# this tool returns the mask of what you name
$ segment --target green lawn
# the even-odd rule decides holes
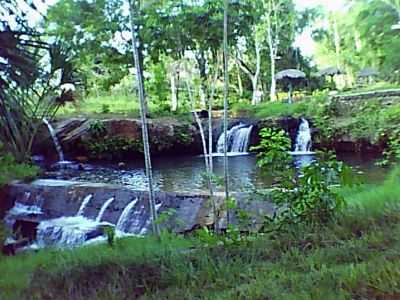
[[[335,221],[325,226],[293,226],[288,233],[258,235],[253,241],[233,246],[202,247],[198,239],[191,237],[164,236],[161,242],[149,237],[118,240],[113,248],[106,245],[90,246],[65,251],[45,250],[0,260],[0,274],[7,274],[0,277],[0,299],[134,299],[140,295],[145,299],[393,299],[400,293],[400,169],[396,169],[381,186],[365,186],[343,191],[349,205],[344,214]]]
[[[139,106],[136,95],[130,95],[119,94],[117,95],[89,96],[85,98],[79,100],[75,103],[68,103],[58,111],[58,116],[70,116],[83,115],[88,116],[102,114],[115,114],[134,117],[139,117]]]
[[[78,116],[101,119],[108,118],[140,118],[140,107],[136,95],[132,94],[109,94],[111,95],[91,96],[81,99],[75,103],[68,103],[59,109],[56,117],[61,118],[76,117]],[[189,110],[185,111],[171,112],[167,109],[161,108],[150,101],[148,103],[149,112],[147,116],[151,118],[172,118],[184,121],[191,121],[191,114]]]

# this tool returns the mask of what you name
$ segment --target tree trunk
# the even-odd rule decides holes
[[[228,145],[227,141],[228,121],[228,107],[229,85],[228,62],[229,58],[228,47],[228,18],[229,0],[224,0],[224,19],[223,42],[223,49],[224,71],[224,111],[223,115],[224,131],[224,175],[225,195],[225,199],[227,218],[227,227],[230,223],[229,204],[230,200],[229,193],[229,183],[228,162],[227,149]]]
[[[267,18],[267,39],[269,47],[270,61],[270,66],[271,76],[270,97],[270,101],[276,101],[276,79],[275,75],[276,69],[276,56],[278,52],[278,44],[276,40],[277,38],[278,40],[278,32],[273,33],[271,14],[276,12],[275,10],[277,9],[274,2],[270,2],[268,7]],[[278,27],[278,25],[274,23],[274,26]]]
[[[260,101],[258,93],[258,84],[257,77],[253,76],[251,79],[252,85],[252,105],[256,105],[259,104]]]
[[[256,64],[256,70],[254,75],[252,79],[252,85],[253,91],[252,104],[255,105],[259,104],[261,101],[261,97],[260,92],[258,88],[258,80],[261,68],[261,47],[255,35]]]
[[[196,59],[198,64],[201,82],[200,85],[200,92],[201,108],[204,109],[207,107],[207,77],[206,66],[207,62],[204,51],[201,50],[196,56]]]
[[[243,97],[243,85],[242,80],[240,74],[240,67],[238,66],[237,80],[238,82],[238,92],[240,97]]]
[[[212,203],[213,209],[213,217],[214,221],[215,231],[218,232],[218,227],[217,212],[215,200],[213,197],[214,196],[213,189],[212,175],[213,169],[212,171],[213,166],[212,153],[212,124],[211,113],[212,109],[211,98],[209,104],[209,125],[208,123],[209,129],[209,150],[207,154],[207,145],[204,131],[202,123],[195,109],[195,103],[190,84],[187,78],[186,83],[189,99],[195,120],[199,129],[200,134],[202,143],[204,159],[205,161],[205,165],[207,176],[208,186]]]
[[[270,100],[272,101],[276,101],[276,82],[275,71],[276,73],[275,58],[273,54],[272,53],[271,60],[271,79],[270,96]]]
[[[171,97],[171,111],[176,112],[178,108],[178,97],[177,92],[176,75],[176,71],[175,66],[171,66],[172,70],[170,75],[170,79]]]
[[[159,236],[160,233],[158,224],[156,223],[157,215],[155,200],[154,190],[153,185],[152,168],[150,152],[148,131],[146,113],[146,105],[144,87],[143,79],[141,69],[139,53],[139,42],[137,38],[138,34],[135,24],[135,18],[136,14],[134,5],[133,0],[129,0],[130,20],[131,29],[132,35],[132,39],[133,57],[135,65],[137,77],[137,87],[139,96],[140,108],[141,119],[142,125],[142,132],[144,152],[145,164],[147,178],[148,182],[149,196],[149,202],[151,218],[153,233]]]

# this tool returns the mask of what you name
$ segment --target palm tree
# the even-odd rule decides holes
[[[152,168],[150,151],[148,130],[147,123],[146,112],[147,112],[145,95],[143,79],[141,69],[139,54],[139,48],[140,44],[138,37],[138,28],[135,24],[135,21],[138,9],[135,5],[136,1],[134,0],[129,0],[130,21],[132,37],[132,43],[134,64],[135,64],[137,80],[136,79],[139,97],[140,107],[140,111],[142,127],[142,134],[144,151],[145,163],[146,174],[148,182],[149,196],[149,202],[151,217],[153,233],[159,236],[160,233],[158,224],[156,222],[157,218],[157,214],[155,202],[155,197],[153,183]]]
[[[72,77],[65,71],[71,66],[68,54],[61,43],[50,44],[43,41],[40,33],[27,25],[25,15],[15,1],[0,0],[0,16],[9,15],[0,25],[0,139],[6,151],[12,153],[18,162],[30,160],[31,150],[34,139],[42,123],[43,118],[51,119],[55,114],[60,106],[66,102],[74,100],[72,93],[63,91],[61,85],[65,83],[72,83]],[[50,71],[43,68],[39,62],[45,55],[49,56]],[[62,72],[61,80],[54,80],[57,72]]]

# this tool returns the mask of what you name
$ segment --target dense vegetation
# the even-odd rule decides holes
[[[360,186],[341,190],[348,206],[339,217],[323,226],[294,225],[284,231],[249,237],[238,244],[207,247],[204,238],[163,235],[160,242],[153,238],[130,238],[116,241],[114,248],[106,245],[88,246],[74,250],[42,250],[38,253],[31,253],[12,258],[3,258],[0,262],[0,272],[7,275],[0,278],[0,295],[6,299],[63,299],[71,297],[78,299],[122,299],[143,295],[145,299],[195,299],[241,299],[245,298],[296,299],[324,298],[335,299],[394,297],[400,293],[399,255],[400,251],[399,185],[400,171],[396,168],[382,186]]]
[[[345,1],[347,12],[326,11],[321,8],[298,10],[293,0],[254,0],[234,1],[222,0],[184,1],[60,0],[45,9],[32,26],[28,14],[39,12],[33,1],[24,6],[13,0],[0,0],[0,140],[6,149],[0,153],[0,187],[14,179],[33,178],[40,170],[30,165],[33,143],[44,119],[80,115],[141,117],[143,139],[129,140],[105,136],[101,121],[92,123],[88,131],[89,141],[85,146],[94,158],[104,158],[106,152],[114,160],[116,148],[144,152],[153,232],[158,235],[157,212],[155,208],[147,119],[164,116],[182,118],[199,109],[224,109],[225,133],[229,103],[234,114],[262,119],[287,116],[307,117],[319,131],[314,136],[317,143],[325,147],[345,136],[361,146],[365,141],[384,150],[383,165],[400,159],[400,104],[398,96],[390,99],[378,98],[345,102],[333,99],[330,90],[340,89],[341,94],[400,87],[399,35],[396,26],[400,6],[397,0]],[[260,233],[245,233],[229,222],[226,228],[203,228],[181,237],[165,232],[157,237],[114,239],[114,231],[109,228],[108,243],[64,250],[44,249],[11,257],[0,257],[0,285],[0,299],[125,299],[142,297],[146,299],[307,299],[311,298],[348,299],[397,298],[400,294],[400,202],[400,169],[396,167],[381,186],[364,185],[344,186],[350,176],[345,166],[331,157],[296,171],[288,165],[290,141],[284,132],[265,127],[261,132],[261,144],[253,149],[258,152],[258,165],[274,173],[274,189],[264,198],[274,202],[278,209],[272,218],[267,217]],[[315,58],[320,68],[331,67],[329,72],[320,72],[294,43],[297,35],[312,27],[318,50]],[[229,193],[227,157],[225,148],[225,206],[228,212],[238,207]],[[210,195],[213,195],[212,155],[205,156]],[[286,91],[291,90],[293,84],[297,90],[294,104],[286,103]],[[178,132],[178,139],[184,146],[188,139],[186,132]],[[285,69],[301,69],[287,71],[281,80],[277,80],[276,73]],[[0,245],[7,237],[0,225]],[[214,222],[220,212],[213,202]],[[208,154],[203,133],[203,147]],[[163,149],[170,146],[153,144]],[[327,24],[319,24],[325,17]]]

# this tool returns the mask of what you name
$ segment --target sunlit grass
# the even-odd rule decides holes
[[[108,95],[102,95],[96,96],[94,95],[88,96],[79,100],[75,103],[69,103],[65,106],[61,108],[58,113],[59,116],[85,115],[108,114],[118,114],[135,117],[139,116],[139,104],[136,95],[132,94],[112,94]]]
[[[141,296],[145,299],[372,299],[400,295],[400,195],[399,190],[400,168],[396,168],[381,186],[359,186],[343,192],[348,205],[344,212],[334,221],[326,225],[312,226],[292,225],[289,230],[271,234],[259,235],[252,242],[232,246],[204,248],[195,237],[164,236],[161,242],[151,237],[119,240],[113,248],[106,245],[90,246],[66,251],[45,250],[12,258],[3,258],[0,262],[0,273],[8,276],[0,276],[0,298],[10,299],[125,299]]]

